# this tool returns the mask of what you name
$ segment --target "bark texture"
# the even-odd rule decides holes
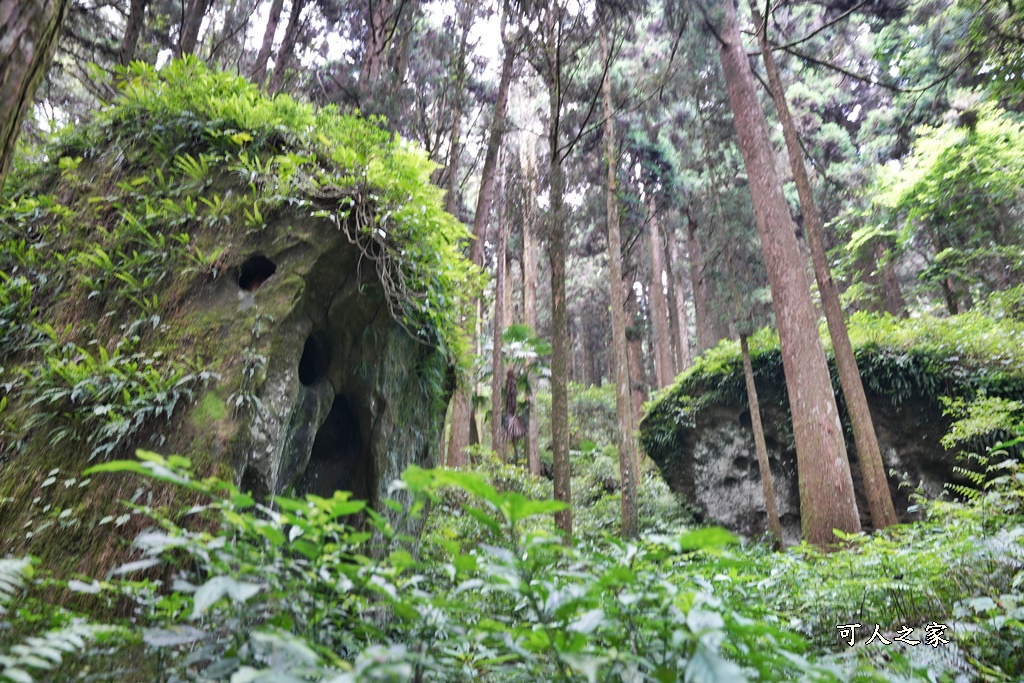
[[[780,119],[804,218],[804,225],[820,296],[834,350],[840,383],[850,418],[872,522],[876,530],[898,523],[876,434],[842,309],[837,288],[831,274],[823,238],[823,228],[808,176],[795,126],[790,113],[783,86],[767,36],[766,27],[756,7],[751,3],[755,24],[760,27],[758,38],[771,92]]]
[[[835,544],[834,528],[852,534],[861,530],[848,459],[828,370],[792,221],[776,168],[765,119],[756,95],[753,77],[740,36],[733,0],[725,0],[719,52],[741,151],[748,176],[758,231],[761,239],[779,331],[797,454],[803,537],[813,544],[824,546]]]
[[[514,51],[506,45],[498,94],[481,177],[481,187],[479,192],[473,226],[473,239],[470,245],[470,261],[479,266],[482,261],[484,234],[490,211],[495,186],[498,157],[505,128],[505,116],[514,63]],[[470,444],[470,422],[472,418],[472,389],[470,377],[461,377],[453,396],[452,417],[448,450],[449,466],[461,466],[466,464],[465,450]],[[467,312],[478,308],[478,302],[467,302]],[[476,320],[467,320],[469,329],[476,329]]]
[[[536,162],[530,145],[525,164],[530,189],[528,196],[526,211],[526,220],[523,227],[523,289],[524,319],[528,327],[536,334],[537,326],[537,271],[536,238],[534,233],[536,185]],[[530,412],[528,417],[527,460],[530,472],[535,475],[540,475],[539,440],[539,426],[535,415],[536,397],[535,381],[531,381],[529,398]]]
[[[663,281],[664,273],[664,253],[662,245],[660,225],[656,201],[652,193],[648,195],[648,238],[652,271],[651,294],[656,377],[659,389],[669,385],[674,377],[674,364],[671,359],[671,349],[668,308]]]
[[[672,301],[675,312],[677,348],[677,363],[676,374],[681,373],[689,368],[692,363],[690,349],[689,326],[686,304],[686,294],[685,279],[683,275],[684,266],[679,251],[677,240],[669,239],[670,280],[674,284]]]
[[[551,409],[552,449],[554,477],[554,498],[571,505],[571,489],[569,455],[568,388],[569,335],[566,293],[566,257],[568,248],[566,231],[563,220],[565,183],[558,141],[558,99],[557,92],[552,95],[552,108],[549,132],[550,162],[549,170],[550,188],[550,227],[549,259],[551,270],[552,313]],[[572,510],[568,508],[555,513],[556,524],[569,538],[572,534]]]
[[[118,53],[119,63],[123,66],[128,66],[134,58],[140,36],[144,26],[146,9],[148,4],[148,0],[131,0],[125,31]]]
[[[505,304],[506,276],[506,241],[505,220],[499,216],[497,223],[497,243],[495,289],[493,321],[492,370],[492,401],[491,424],[492,448],[499,459],[504,463],[507,459],[502,420],[504,392],[502,383],[504,376],[502,357],[502,332],[504,328],[506,311]]]
[[[273,73],[272,73],[268,90],[272,94],[277,93],[282,86],[287,69],[292,58],[301,28],[301,17],[305,4],[305,0],[293,0],[289,19],[282,42],[278,52]]]
[[[760,407],[751,364],[747,335],[740,335],[740,343],[744,369],[746,388],[756,451],[766,508],[768,526],[771,533],[775,536],[777,544],[782,544],[783,534],[778,512],[774,482],[768,458],[768,452],[761,419]]]
[[[639,426],[642,416],[642,405],[646,395],[646,383],[643,369],[642,342],[642,334],[639,327],[639,316],[636,295],[633,289],[633,282],[630,278],[623,284],[628,327],[626,331],[628,360],[629,369],[631,400],[634,424]]]
[[[708,284],[703,274],[704,266],[702,246],[697,233],[698,225],[691,211],[687,211],[687,247],[690,257],[690,267],[691,283],[694,299],[696,334],[696,352],[699,353],[714,346],[722,336],[717,332],[716,316],[712,314],[710,306],[710,293]]]
[[[0,5],[0,188],[7,174],[23,118],[28,112],[37,88],[48,68],[56,48],[62,25],[71,4],[70,0],[4,0]]]
[[[199,41],[199,34],[206,14],[210,7],[212,0],[189,0],[185,6],[179,33],[178,52],[178,57],[196,53]]]
[[[250,74],[250,80],[258,84],[262,83],[265,76],[267,64],[272,51],[281,15],[283,10],[284,0],[272,0],[262,41],[261,46]]]
[[[618,442],[621,491],[622,535],[627,538],[635,537],[638,532],[638,519],[636,493],[637,485],[637,464],[633,417],[630,392],[624,293],[621,287],[615,285],[622,281],[621,241],[617,197],[617,152],[615,144],[610,74],[610,69],[606,68],[602,87],[605,112],[604,136],[607,171],[606,180],[606,203],[608,239],[612,332],[613,339],[614,377],[616,388],[616,409],[618,425]],[[609,58],[607,29],[601,35],[602,56],[607,66]]]
[[[892,262],[886,258],[886,247],[881,243],[877,243],[874,254],[876,267],[880,268],[882,273],[885,310],[895,317],[906,318],[907,314],[906,306]]]

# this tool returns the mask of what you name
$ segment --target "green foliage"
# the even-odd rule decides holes
[[[382,516],[340,492],[330,498],[276,499],[267,507],[226,481],[194,478],[187,459],[139,452],[139,460],[107,462],[84,474],[130,473],[171,485],[202,500],[169,509],[131,506],[154,522],[135,539],[139,556],[101,580],[73,580],[66,588],[109,608],[126,599],[133,603],[132,619],[116,631],[62,618],[61,627],[105,633],[108,646],[75,663],[97,667],[108,656],[120,662],[119,680],[135,680],[153,666],[168,680],[267,680],[374,681],[549,680],[578,681],[771,680],[863,681],[950,680],[961,674],[985,680],[1007,680],[1024,670],[1017,643],[1023,626],[1024,478],[1015,461],[968,503],[923,502],[927,520],[874,534],[845,536],[848,548],[825,554],[805,544],[778,554],[761,545],[743,545],[721,528],[670,528],[629,543],[599,533],[566,546],[553,527],[550,488],[516,469],[485,459],[483,473],[410,468],[399,484],[410,500],[405,507],[389,502],[405,519],[427,518],[418,551]],[[890,639],[903,625],[920,626],[931,621],[945,625],[950,643],[939,648],[868,645],[851,650],[837,639],[836,624],[862,623],[858,638],[863,643],[876,623]],[[15,646],[0,633],[0,664],[24,668],[40,664],[34,658],[66,637],[58,630]],[[0,562],[0,587],[9,595],[15,593],[29,562]],[[24,631],[30,611],[47,611],[45,594],[27,597],[14,622]],[[158,569],[170,582],[131,578]]]
[[[919,130],[912,154],[898,170],[895,166],[883,166],[875,190],[877,203],[886,210],[890,223],[900,227],[900,242],[903,248],[919,250],[924,243],[930,246],[932,263],[920,276],[928,282],[938,282],[950,277],[969,284],[983,283],[994,289],[1004,285],[1008,277],[1019,282],[1024,270],[1024,254],[1019,247],[1023,233],[1018,218],[1024,180],[1024,126],[992,105],[986,104],[962,114],[959,125],[949,123],[938,128],[926,127]]]
[[[452,305],[455,296],[477,285],[478,275],[462,256],[459,244],[470,237],[463,225],[442,210],[441,191],[429,181],[435,167],[422,152],[367,121],[340,114],[335,107],[314,108],[283,95],[270,99],[241,77],[209,70],[200,61],[190,57],[170,63],[159,71],[137,61],[123,75],[116,101],[97,115],[94,125],[66,135],[65,145],[74,150],[93,143],[95,133],[117,137],[124,145],[154,147],[160,156],[195,189],[209,185],[217,168],[232,167],[250,184],[254,196],[242,210],[250,229],[263,229],[279,205],[308,206],[314,214],[347,231],[377,268],[396,319],[425,341],[438,343],[455,358],[463,351],[463,334]]]
[[[166,358],[162,354],[126,353],[119,346],[111,353],[100,345],[96,356],[75,344],[57,350],[29,376],[24,395],[31,412],[23,427],[30,433],[38,429],[50,448],[67,441],[91,447],[89,459],[115,452],[145,425],[169,422],[180,403],[191,400],[196,390],[218,376],[205,370],[198,361],[182,362]]]
[[[977,396],[1001,397],[1015,400],[1024,394],[1024,326],[1009,318],[998,319],[974,312],[946,318],[928,316],[899,320],[886,315],[857,313],[847,319],[850,335],[865,387],[897,406],[913,398],[937,404],[942,396],[970,401]],[[680,430],[692,427],[697,414],[707,406],[717,403],[745,403],[745,388],[738,343],[727,340],[701,355],[690,369],[651,402],[641,427],[641,443],[650,455],[673,449]],[[759,386],[782,387],[785,381],[777,335],[766,329],[751,337],[750,346],[755,378]],[[837,396],[841,396],[826,328],[821,329]],[[786,412],[788,404],[779,406]]]

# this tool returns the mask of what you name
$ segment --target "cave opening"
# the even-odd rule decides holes
[[[376,477],[368,442],[363,436],[357,411],[350,400],[344,395],[337,395],[326,419],[317,432],[307,467],[297,486],[298,495],[313,494],[328,498],[338,491],[351,491],[353,500],[372,501],[376,486]]]
[[[300,382],[306,386],[310,386],[327,375],[331,360],[332,348],[330,336],[325,332],[321,330],[309,335],[305,341],[299,363],[298,374]]]
[[[238,284],[241,289],[251,292],[255,291],[266,282],[269,278],[275,274],[277,267],[275,263],[264,255],[258,254],[250,257],[239,268]]]

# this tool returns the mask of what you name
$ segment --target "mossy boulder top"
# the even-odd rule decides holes
[[[994,418],[990,428],[980,425],[971,438],[955,445],[943,440],[957,416],[951,408],[989,397],[1017,410],[1024,397],[1024,324],[972,313],[948,318],[924,317],[903,321],[884,316],[857,314],[850,319],[850,332],[897,511],[906,520],[912,492],[921,485],[929,496],[941,495],[946,483],[955,481],[956,454],[962,449],[979,451],[1008,436]],[[766,530],[765,509],[738,342],[726,341],[702,355],[693,366],[650,403],[639,428],[643,448],[660,469],[671,487],[708,520],[751,536]],[[766,329],[750,338],[752,360],[780,516],[788,542],[799,540],[799,486],[790,413],[778,337]],[[830,348],[825,340],[831,375],[841,414],[862,524],[866,529],[871,526],[857,455]]]
[[[141,490],[117,476],[90,483],[79,475],[88,465],[131,454],[138,448],[187,456],[199,474],[219,474],[262,497],[291,490],[328,496],[345,489],[377,506],[406,465],[435,465],[445,405],[465,343],[455,302],[479,286],[480,273],[461,256],[467,230],[443,210],[441,192],[429,182],[434,166],[423,153],[365,120],[298,103],[287,97],[266,98],[243,79],[208,70],[195,59],[174,61],[159,72],[137,64],[121,82],[116,100],[90,120],[60,133],[42,147],[25,149],[0,202],[0,527],[6,529],[0,550],[59,556],[66,572],[96,570],[120,551],[99,526],[118,527],[126,539],[137,529],[119,501],[153,504],[171,503],[161,488]]]

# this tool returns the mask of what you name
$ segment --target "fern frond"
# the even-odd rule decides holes
[[[62,663],[65,655],[78,653],[85,650],[89,641],[114,631],[114,627],[85,623],[75,623],[66,627],[48,632],[40,636],[28,637],[21,643],[12,646],[7,654],[0,651],[0,683],[32,683],[35,679],[32,672],[43,672],[52,671]]]
[[[33,575],[32,558],[5,558],[0,560],[0,615],[7,613],[5,607],[21,590],[26,582]]]

